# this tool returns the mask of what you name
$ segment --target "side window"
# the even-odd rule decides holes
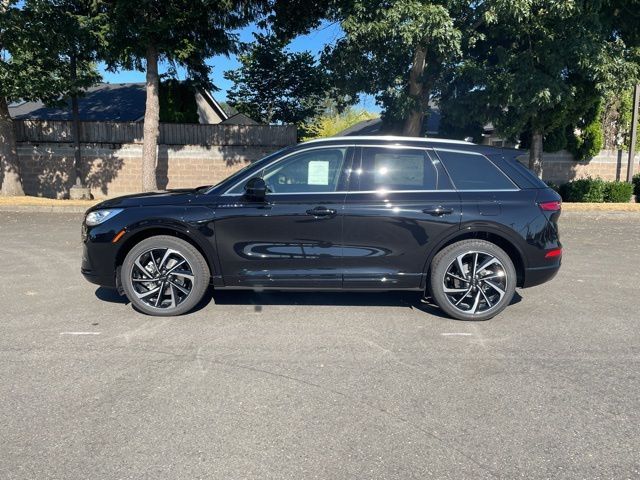
[[[437,183],[437,172],[425,150],[413,149],[369,147],[362,147],[362,171],[360,175],[359,191],[392,190],[400,191],[407,190],[435,190]]]
[[[480,154],[457,152],[437,149],[437,153],[449,174],[454,185],[457,190],[508,190],[517,188],[512,181],[484,156]]]
[[[340,184],[340,178],[344,171],[347,148],[325,148],[311,150],[292,155],[267,167],[259,174],[265,181],[271,193],[312,193],[333,192],[337,191]],[[229,193],[239,194],[244,192],[244,183],[233,188]]]

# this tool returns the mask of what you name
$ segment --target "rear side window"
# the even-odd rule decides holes
[[[435,190],[437,183],[437,173],[432,162],[424,150],[415,149],[365,147],[362,150],[362,170],[360,174],[360,191],[391,190],[396,191],[419,190]]]
[[[457,190],[512,190],[516,188],[513,182],[492,163],[484,156],[480,154],[441,150],[437,149],[437,153],[448,172]]]

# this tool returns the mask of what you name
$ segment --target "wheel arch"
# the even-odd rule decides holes
[[[426,288],[430,274],[432,260],[438,252],[450,245],[459,241],[470,239],[478,239],[488,241],[495,244],[504,250],[509,256],[513,263],[516,270],[517,278],[517,286],[520,287],[524,284],[525,277],[526,263],[524,254],[517,241],[513,236],[497,228],[487,225],[468,225],[451,235],[440,240],[436,247],[432,249],[425,264],[423,279],[424,285],[421,287]]]
[[[115,264],[114,266],[117,272],[122,265],[126,256],[133,247],[145,239],[161,235],[167,235],[176,237],[187,242],[197,249],[206,261],[212,276],[214,275],[217,270],[213,254],[209,252],[207,246],[179,227],[175,225],[166,225],[162,226],[150,226],[146,228],[140,229],[127,236],[120,247],[115,258]]]

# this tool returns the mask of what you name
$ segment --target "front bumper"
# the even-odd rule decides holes
[[[87,281],[94,284],[109,288],[117,288],[115,268],[117,251],[115,247],[109,243],[99,242],[92,242],[91,235],[83,242],[83,250],[82,257],[81,272]]]

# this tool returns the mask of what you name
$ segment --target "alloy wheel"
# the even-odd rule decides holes
[[[133,291],[137,298],[150,307],[161,309],[171,309],[175,308],[186,300],[193,290],[195,277],[191,266],[184,256],[178,251],[168,248],[158,248],[146,251],[137,257],[132,266],[130,276]]]
[[[478,251],[469,251],[459,255],[450,263],[445,272],[443,280],[443,289],[449,303],[460,312],[467,314],[477,314],[484,313],[496,307],[506,294],[508,280],[505,268],[498,258],[486,252]]]

